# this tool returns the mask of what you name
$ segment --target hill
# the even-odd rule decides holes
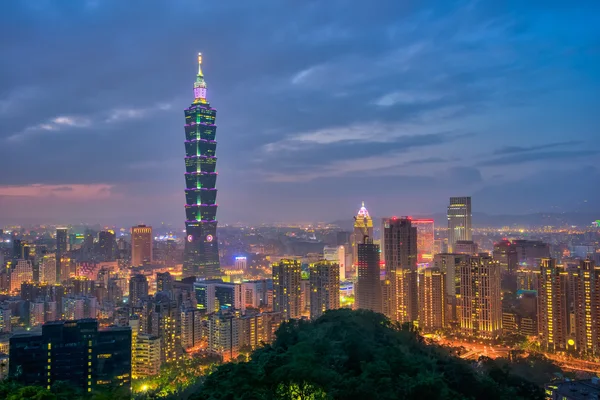
[[[204,385],[192,398],[196,400],[289,399],[342,399],[346,400],[383,399],[480,399],[493,400],[544,399],[540,388],[505,369],[498,368],[490,360],[474,365],[455,357],[446,349],[426,342],[417,333],[390,321],[382,315],[368,311],[342,309],[328,312],[314,322],[294,321],[283,324],[278,331],[275,342],[253,352],[248,362],[230,363],[221,366],[207,378]]]

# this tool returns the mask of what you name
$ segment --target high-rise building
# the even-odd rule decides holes
[[[569,315],[568,306],[569,278],[564,266],[557,264],[555,259],[549,258],[543,258],[540,263],[540,275],[538,281],[538,326],[541,339],[544,348],[550,351],[565,351],[567,348],[567,344],[569,333]]]
[[[63,258],[66,258],[67,254],[68,246],[68,228],[58,227],[56,230],[56,251],[55,255],[56,263],[56,282],[61,282],[69,277],[67,273],[64,277],[62,273],[64,269],[62,263],[64,263]]]
[[[45,302],[29,302],[29,327],[35,327],[44,324],[45,320]]]
[[[173,289],[173,282],[174,280],[172,276],[169,272],[165,272],[163,273],[158,273],[156,274],[156,278],[157,292],[171,292]]]
[[[198,72],[194,86],[194,100],[189,108],[185,109],[185,145],[186,155],[185,159],[186,171],[185,175],[186,187],[185,191],[186,195],[186,237],[184,254],[183,277],[195,276],[200,278],[213,279],[220,276],[220,269],[216,218],[217,206],[216,199],[217,191],[215,187],[217,177],[216,166],[217,159],[215,154],[217,144],[215,140],[216,130],[215,120],[216,116],[216,110],[210,106],[206,96],[206,85],[202,70],[202,56],[198,54]]]
[[[24,243],[19,239],[13,239],[13,247],[12,256],[13,260],[24,259],[24,252],[23,247],[24,249]]]
[[[345,260],[346,262],[345,246],[340,245],[338,246],[325,246],[323,251],[324,259],[328,261],[331,261],[339,265],[339,277],[341,281],[346,280],[346,271]]]
[[[417,228],[412,226],[411,219],[394,217],[384,219],[382,240],[384,252],[386,279],[390,281],[389,296],[383,300],[390,304],[384,306],[388,313],[388,317],[401,323],[411,323],[417,321],[418,317],[417,258]]]
[[[492,254],[494,259],[497,260],[501,268],[502,273],[508,273],[510,274],[516,272],[518,263],[518,259],[517,255],[516,246],[512,245],[509,240],[504,239],[504,240],[494,244],[494,248]]]
[[[412,219],[412,225],[417,228],[417,252],[418,254],[417,263],[425,263],[433,261],[434,251],[434,242],[435,238],[434,221],[433,219]]]
[[[132,378],[137,379],[141,379],[157,375],[160,371],[161,361],[161,340],[159,336],[144,334],[139,334],[136,338],[132,351]]]
[[[472,241],[472,224],[471,197],[451,197],[447,215],[448,219],[448,252],[454,252],[455,243],[460,240]]]
[[[202,338],[202,318],[204,314],[200,309],[188,308],[181,311],[180,316],[181,342],[184,349],[189,349],[200,345]]]
[[[10,340],[10,377],[26,385],[38,385],[50,388],[53,383],[60,381],[68,382],[70,386],[80,389],[87,393],[103,387],[122,387],[129,388],[131,380],[131,331],[129,327],[98,330],[98,322],[94,318],[75,321],[57,321],[44,324],[41,335],[22,334],[13,336]]]
[[[433,266],[440,269],[440,270],[446,277],[445,281],[446,307],[446,323],[454,326],[458,325],[459,317],[457,310],[457,295],[459,298],[460,292],[460,272],[461,264],[466,262],[468,256],[463,254],[459,254],[441,253],[434,256]]]
[[[105,262],[114,261],[116,258],[117,245],[115,237],[114,231],[110,230],[106,230],[104,231],[100,231],[98,235],[98,253],[100,260]]]
[[[575,292],[573,296],[575,307],[576,331],[576,346],[578,352],[592,356],[596,356],[600,355],[600,266],[596,266],[592,260],[582,260],[579,266],[573,287]]]
[[[313,320],[322,315],[325,311],[340,308],[340,288],[339,265],[332,261],[322,260],[309,266],[310,273],[309,277],[310,283],[310,315]]]
[[[546,243],[536,240],[514,240],[512,243],[517,254],[517,262],[521,265],[525,265],[533,269],[540,264],[541,259],[546,258],[550,258],[551,255],[550,250],[550,246]]]
[[[10,282],[11,292],[15,292],[19,291],[23,282],[29,282],[33,281],[33,267],[31,261],[27,260],[17,260],[15,265],[11,272],[10,277]]]
[[[235,270],[241,271],[240,270],[245,272],[247,269],[247,257],[243,256],[237,256],[235,259]]]
[[[239,319],[233,313],[211,313],[208,318],[208,349],[213,353],[221,355],[225,361],[230,360],[237,356],[240,347],[239,340]]]
[[[362,205],[355,217],[354,228],[352,235],[352,259],[353,265],[356,270],[356,274],[358,271],[358,244],[365,243],[366,238],[373,240],[373,222],[365,205],[362,201]]]
[[[301,265],[300,261],[292,259],[283,259],[277,263],[273,263],[272,267],[273,285],[273,307],[274,311],[282,313],[285,319],[295,319],[300,317],[301,313]]]
[[[454,248],[453,252],[459,254],[476,255],[479,253],[479,249],[478,244],[470,240],[459,240],[454,244]]]
[[[210,313],[211,312],[230,310],[238,310],[245,313],[244,289],[242,284],[225,282],[221,280],[207,280],[205,281],[198,281],[193,283],[193,289],[195,293],[196,302],[198,310],[203,310]]]
[[[501,334],[502,324],[501,281],[500,267],[497,262],[489,256],[470,256],[461,264],[460,273],[460,292],[458,300],[458,310],[461,330],[464,334],[487,338],[493,338]]]
[[[445,280],[446,276],[439,268],[433,267],[422,269],[419,273],[419,328],[424,332],[434,332],[446,328],[446,311]]]
[[[367,309],[376,312],[382,312],[382,291],[380,267],[380,249],[379,245],[373,244],[372,239],[366,239],[366,243],[359,243],[357,246],[357,267],[358,275],[355,287],[355,305],[357,309]]]
[[[56,283],[57,272],[56,263],[56,258],[54,254],[50,255],[45,255],[42,259],[40,267],[39,276],[39,281],[49,283],[47,284],[52,284]]]
[[[141,274],[136,274],[131,277],[129,283],[129,303],[132,305],[137,305],[140,301],[148,296],[149,289],[148,285],[148,281],[145,275]]]
[[[153,244],[152,227],[144,225],[139,225],[131,228],[131,265],[135,266],[139,266],[151,263],[153,259],[152,256]]]

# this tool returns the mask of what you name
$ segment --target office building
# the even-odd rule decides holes
[[[458,311],[461,331],[465,334],[485,338],[494,338],[501,334],[502,325],[501,282],[501,276],[499,264],[489,256],[469,256],[460,266],[460,293],[458,297]]]
[[[469,240],[458,240],[454,245],[454,253],[461,254],[472,255],[476,255],[479,253],[479,249],[477,243],[474,242]]]
[[[494,244],[493,252],[492,254],[494,259],[499,263],[502,273],[504,274],[508,273],[509,274],[516,272],[518,264],[518,260],[516,248],[510,241],[506,239]]]
[[[12,293],[17,293],[20,289],[22,283],[27,282],[33,282],[33,269],[32,262],[28,260],[17,260],[15,265],[10,273],[10,287]]]
[[[340,308],[340,290],[339,265],[333,261],[323,260],[310,265],[309,269],[310,293],[310,318],[315,319],[322,315],[325,311]]]
[[[600,356],[600,266],[596,266],[592,260],[582,260],[579,265],[577,273],[574,277],[574,281],[572,286],[574,290],[573,298],[575,306],[576,334],[576,345],[578,353],[593,356]]]
[[[183,277],[195,276],[206,279],[214,279],[220,277],[220,269],[216,219],[217,207],[216,199],[217,191],[215,187],[217,178],[216,165],[216,127],[215,123],[216,111],[209,103],[206,96],[206,85],[202,70],[202,56],[198,54],[198,72],[194,86],[194,101],[185,111],[185,145],[186,155],[185,159],[186,203],[185,207],[186,217],[186,234],[183,270]]]
[[[433,257],[435,253],[434,248],[435,233],[434,226],[434,219],[412,219],[412,226],[417,227],[417,255],[418,253],[417,262],[420,263],[427,263],[433,261]]]
[[[380,267],[380,249],[379,245],[373,244],[371,239],[366,239],[366,243],[359,243],[357,246],[357,265],[358,275],[355,287],[355,307],[358,309],[367,309],[376,312],[382,312],[382,289]]]
[[[295,319],[301,317],[301,264],[299,260],[289,259],[282,259],[277,263],[273,263],[272,267],[273,285],[273,310],[282,313],[285,319]]]
[[[342,245],[338,246],[325,246],[323,251],[324,259],[338,264],[339,268],[339,273],[340,281],[346,280],[346,260],[345,247]]]
[[[434,332],[446,328],[446,299],[445,290],[446,284],[445,280],[446,276],[439,268],[433,267],[425,268],[419,271],[419,290],[418,294],[419,304],[419,309],[418,313],[419,329],[424,332]]]
[[[447,308],[446,311],[446,323],[453,326],[457,326],[459,321],[457,309],[458,304],[457,300],[460,293],[460,272],[461,264],[466,261],[468,256],[463,254],[459,254],[441,253],[434,256],[433,266],[440,269],[440,270],[445,276],[445,291],[446,299],[445,303]]]
[[[569,277],[567,272],[563,266],[557,264],[555,259],[545,258],[540,261],[540,274],[538,282],[538,325],[543,347],[547,350],[552,351],[563,351],[567,350],[567,342],[569,338],[570,324],[568,307]]]
[[[117,250],[117,245],[114,231],[110,230],[106,230],[104,231],[100,231],[98,235],[98,249],[97,253],[101,261],[108,262],[116,260]]]
[[[242,283],[244,294],[244,301],[247,308],[261,309],[262,307],[273,306],[269,301],[270,296],[272,301],[272,279],[264,279],[266,280],[250,281]]]
[[[56,263],[56,282],[62,282],[62,280],[68,278],[68,274],[65,276],[63,276],[63,269],[62,263],[64,262],[63,259],[67,257],[68,245],[68,228],[58,227],[56,230],[56,251],[55,255]]]
[[[139,334],[136,338],[132,351],[132,379],[142,379],[158,375],[161,365],[161,340],[159,336],[144,334]]]
[[[26,385],[37,385],[50,388],[54,382],[63,381],[71,386],[86,392],[94,392],[96,388],[111,387],[129,387],[131,379],[131,331],[129,327],[98,330],[98,322],[94,318],[75,321],[57,321],[44,324],[41,335],[15,335],[10,340],[10,377]]]
[[[244,271],[244,273],[247,269],[247,257],[243,256],[238,256],[236,257],[235,258],[235,270],[242,271]]]
[[[139,225],[131,228],[131,266],[141,266],[147,264],[152,263],[153,259],[153,244],[152,227],[144,225]]]
[[[244,289],[242,284],[225,282],[221,280],[207,280],[194,282],[193,287],[194,292],[198,309],[209,312],[217,312],[223,310],[240,310],[242,313],[245,312]]]
[[[358,245],[362,243],[366,243],[366,239],[373,240],[373,222],[365,205],[362,201],[362,205],[354,219],[354,229],[352,235],[352,260],[356,275],[358,272]]]
[[[385,218],[382,239],[385,262],[386,280],[390,280],[389,297],[383,300],[389,303],[388,317],[401,323],[411,323],[417,321],[418,317],[417,258],[417,228],[413,227],[410,218]]]
[[[156,291],[159,292],[172,292],[173,290],[173,284],[174,280],[172,275],[168,272],[163,272],[165,273],[157,273],[156,276]]]
[[[130,277],[129,284],[129,304],[133,305],[137,305],[140,301],[148,296],[149,290],[148,281],[145,275],[140,274],[136,274]]]
[[[540,263],[541,259],[551,257],[550,248],[548,244],[541,241],[533,240],[514,240],[512,243],[517,254],[517,263],[522,266],[527,266],[532,269],[535,269]]]
[[[57,268],[56,257],[53,253],[52,255],[45,255],[42,259],[40,266],[39,273],[39,282],[45,282],[49,284],[53,284],[57,282],[56,280],[57,276]]]
[[[472,222],[471,197],[451,197],[447,212],[448,224],[448,252],[450,253],[455,252],[454,247],[457,241],[461,240],[472,241]]]

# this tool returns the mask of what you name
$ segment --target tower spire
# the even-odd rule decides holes
[[[199,77],[203,77],[202,66],[202,54],[200,51],[198,54],[198,75]]]

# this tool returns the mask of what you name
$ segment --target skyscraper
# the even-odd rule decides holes
[[[216,199],[217,191],[215,187],[217,175],[216,168],[217,159],[215,155],[217,143],[215,139],[216,131],[215,119],[217,111],[209,105],[206,96],[206,86],[202,70],[202,57],[199,53],[198,58],[199,69],[194,86],[194,100],[189,108],[185,109],[185,145],[186,155],[185,159],[186,203],[185,207],[186,215],[186,237],[183,270],[183,278],[193,276],[210,279],[218,277],[220,268],[217,234],[217,222],[216,218],[217,206]]]
[[[366,239],[366,243],[359,243],[357,246],[358,253],[357,258],[357,267],[358,275],[355,289],[356,295],[356,309],[367,309],[376,312],[382,312],[382,289],[380,277],[380,249],[379,245],[373,244],[371,239]]]
[[[116,257],[116,252],[117,246],[114,231],[110,230],[106,230],[104,231],[100,231],[98,235],[98,254],[100,257],[101,261],[114,261]]]
[[[373,222],[370,216],[368,211],[365,206],[364,202],[362,202],[362,205],[355,217],[354,228],[352,236],[352,259],[353,265],[356,270],[355,273],[359,272],[357,269],[358,261],[358,244],[365,243],[365,238],[373,239]]]
[[[55,255],[56,259],[56,276],[55,280],[59,283],[68,278],[68,274],[63,274],[64,267],[62,263],[64,262],[63,260],[66,256],[67,250],[68,228],[58,227],[56,230],[56,251]]]
[[[465,262],[461,263],[460,272],[460,292],[458,300],[458,305],[461,331],[465,334],[479,337],[494,338],[501,333],[502,325],[501,280],[500,265],[489,256],[468,256]]]
[[[340,307],[340,290],[339,265],[335,262],[324,260],[318,262],[310,265],[310,315],[312,319],[316,319],[328,310],[337,309]]]
[[[139,225],[131,228],[131,265],[138,266],[151,263],[152,261],[152,246],[153,244],[152,227],[144,225]]]
[[[435,236],[434,223],[434,219],[413,219],[411,224],[417,228],[417,246],[418,258],[417,262],[420,263],[431,262],[435,253],[434,250],[434,242]]]
[[[461,264],[466,262],[468,256],[463,254],[453,254],[443,253],[434,255],[433,266],[439,268],[441,272],[445,275],[446,313],[446,324],[451,324],[455,326],[458,324],[459,316],[457,313],[457,295],[460,299],[460,272]]]
[[[573,297],[575,301],[576,333],[576,339],[577,349],[580,353],[592,356],[596,356],[600,355],[600,266],[596,266],[592,260],[581,260],[573,287],[575,292]]]
[[[446,328],[446,309],[445,282],[446,274],[442,272],[439,268],[433,267],[422,269],[419,273],[419,328],[425,332],[431,332]]]
[[[493,254],[493,258],[498,261],[502,271],[502,273],[515,273],[517,269],[518,261],[516,246],[512,245],[510,241],[506,239],[494,244]]]
[[[471,221],[472,217],[471,204],[471,197],[451,197],[447,215],[448,219],[448,252],[454,252],[455,243],[460,240],[468,241],[472,241],[472,228]]]
[[[417,228],[413,227],[410,218],[384,218],[384,229],[382,237],[386,270],[386,280],[390,280],[389,297],[383,300],[390,302],[387,308],[390,319],[403,323],[416,321],[418,317],[417,267]]]
[[[10,277],[10,282],[11,292],[16,292],[20,290],[22,282],[29,282],[33,281],[33,267],[31,261],[27,260],[18,260],[15,265],[11,272]]]
[[[136,274],[131,277],[129,283],[129,304],[133,305],[133,306],[137,305],[140,301],[148,296],[148,292],[149,290],[147,278],[142,274]]]
[[[555,259],[549,258],[543,258],[540,264],[540,276],[538,282],[538,325],[543,347],[550,351],[563,351],[567,349],[567,344],[569,329],[569,315],[567,298],[569,290],[569,283],[568,274],[562,265],[557,265]]]
[[[282,312],[284,319],[291,319],[299,318],[301,313],[301,265],[300,261],[291,259],[283,259],[279,262],[272,265],[273,285],[273,309],[277,312]]]

